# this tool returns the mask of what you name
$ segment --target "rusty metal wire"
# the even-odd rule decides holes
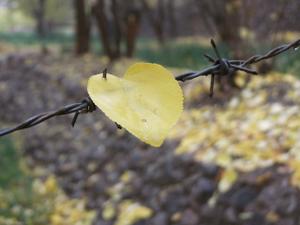
[[[211,82],[210,95],[213,95],[214,84],[214,80],[216,76],[228,76],[232,74],[237,71],[242,71],[247,73],[256,75],[257,73],[255,70],[245,67],[273,57],[274,57],[287,51],[291,49],[298,49],[300,46],[300,38],[294,42],[290,44],[283,45],[275,48],[263,55],[257,55],[253,56],[246,60],[230,60],[222,58],[221,57],[219,52],[214,41],[211,39],[211,44],[215,52],[217,59],[205,54],[204,56],[213,64],[209,66],[200,71],[190,72],[177,76],[175,80],[184,82],[185,81],[194,79],[201,76],[206,76],[211,75]],[[66,115],[70,114],[74,114],[72,122],[72,126],[74,126],[76,122],[79,115],[81,114],[93,112],[96,110],[96,106],[90,98],[87,98],[82,101],[83,102],[67,105],[55,111],[48,112],[39,114],[30,118],[14,127],[0,130],[0,137],[7,135],[16,131],[26,129],[37,125],[41,123],[54,117]],[[107,70],[105,69],[103,72],[103,78],[106,79]],[[116,124],[119,129],[122,126]]]

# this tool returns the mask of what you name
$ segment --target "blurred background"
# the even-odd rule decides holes
[[[41,125],[0,139],[0,225],[166,225],[170,224],[183,225],[255,225],[259,224],[298,225],[300,221],[300,58],[300,52],[295,49],[275,58],[260,63],[255,68],[259,73],[259,77],[238,73],[228,78],[217,79],[214,98],[209,97],[210,80],[204,77],[182,84],[185,95],[185,111],[161,148],[154,149],[141,142],[124,130],[120,130],[99,111],[79,118],[75,128],[70,127],[72,116],[56,118]],[[138,61],[155,62],[167,67],[177,75],[189,71],[198,70],[210,64],[202,54],[214,54],[210,46],[210,37],[215,39],[223,57],[244,59],[254,54],[263,53],[278,45],[294,41],[300,38],[300,2],[295,0],[76,0],[0,0],[0,128],[12,126],[37,113],[52,110],[67,104],[80,101],[87,96],[86,83],[89,76],[99,73],[106,67],[112,73],[122,76],[128,67]]]

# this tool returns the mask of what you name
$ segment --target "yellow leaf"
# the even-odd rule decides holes
[[[114,215],[115,217],[116,211],[113,205],[114,204],[109,203],[107,203],[107,205],[106,203],[102,212],[102,217],[106,220],[108,221],[109,220],[113,219]]]
[[[171,129],[177,122],[183,110],[183,94],[179,85],[172,74],[166,69],[160,65],[147,63],[137,63],[130,67],[122,79],[111,74],[107,74],[107,79],[103,79],[102,74],[92,76],[89,80],[87,89],[90,96],[93,101],[110,119],[119,124],[141,140],[153,146],[158,147],[161,145]]]
[[[226,168],[224,172],[223,173],[221,180],[220,180],[218,188],[219,188],[219,191],[223,193],[229,190],[238,177],[238,173],[232,168]]]
[[[57,182],[54,176],[49,176],[46,181],[44,185],[45,185],[46,193],[53,193],[57,192],[58,188]]]
[[[129,200],[127,200],[122,202],[121,202],[119,206],[119,210],[120,212],[116,222],[115,225],[129,225],[134,224],[141,220],[146,219],[152,216],[153,212],[150,208],[144,206],[139,204],[140,203],[133,202]]]

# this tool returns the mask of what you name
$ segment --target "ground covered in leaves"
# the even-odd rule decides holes
[[[200,80],[183,85],[186,98],[186,109],[180,120],[161,149],[154,149],[142,143],[123,130],[118,130],[113,123],[106,118],[98,111],[92,114],[80,116],[75,128],[70,128],[71,117],[56,118],[35,128],[12,135],[10,139],[19,145],[28,167],[34,177],[40,177],[39,184],[43,187],[55,187],[56,179],[70,202],[74,199],[85,200],[85,209],[80,210],[79,214],[86,210],[88,216],[94,215],[94,225],[143,225],[165,225],[169,224],[196,225],[215,225],[219,224],[238,225],[277,224],[294,225],[299,224],[300,196],[300,141],[300,118],[299,114],[300,100],[300,81],[290,75],[273,73],[266,76],[253,78],[246,88],[225,93],[217,92],[213,100],[207,96],[209,80]],[[91,75],[100,72],[107,60],[90,56],[76,59],[59,58],[34,54],[4,56],[0,63],[0,103],[3,108],[0,112],[0,127],[12,125],[34,114],[82,100],[86,95],[85,86],[87,78]],[[120,75],[132,61],[123,60],[110,66],[110,71]],[[60,219],[78,215],[64,212],[64,207],[60,213],[47,212],[57,216],[52,225],[60,225]],[[0,224],[4,218],[0,214]],[[9,207],[0,205],[0,213],[3,207]],[[243,83],[243,75],[239,81]]]

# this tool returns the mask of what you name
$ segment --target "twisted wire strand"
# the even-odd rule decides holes
[[[96,107],[90,98],[87,98],[80,103],[76,103],[68,105],[65,106],[57,110],[43,113],[34,116],[17,125],[14,127],[0,130],[0,137],[7,135],[16,131],[26,129],[37,125],[41,123],[54,117],[66,115],[75,113],[74,119],[73,120],[72,125],[75,125],[76,120],[79,114],[85,113],[92,112],[96,110]]]
[[[214,59],[214,58],[208,55],[203,55],[213,64],[207,67],[200,71],[184,73],[176,77],[176,81],[182,81],[182,82],[196,78],[200,76],[205,76],[212,75],[211,86],[211,92],[213,92],[214,83],[214,79],[216,75],[229,75],[233,72],[239,70],[252,74],[257,74],[256,71],[245,67],[245,66],[257,63],[264,60],[274,57],[287,51],[291,49],[295,49],[299,48],[300,44],[300,38],[292,43],[280,46],[273,49],[263,55],[255,55],[246,60],[229,60],[220,58],[220,55],[213,40],[212,41],[212,45],[217,55],[218,59]],[[74,114],[72,122],[72,126],[74,126],[80,114],[88,113],[92,112],[96,110],[96,106],[90,98],[86,98],[81,102],[67,105],[57,110],[39,114],[34,116],[15,126],[16,127],[1,129],[0,132],[0,137],[7,135],[16,131],[26,129],[35,126],[48,120],[54,117],[66,115],[70,114]],[[106,78],[107,69],[103,70],[103,78]],[[120,128],[118,124],[116,125]]]
[[[283,45],[275,48],[270,51],[264,55],[256,55],[251,57],[241,64],[244,65],[248,65],[260,62],[260,61],[275,57],[276,56],[287,51],[291,49],[293,49],[297,50],[298,47],[299,49],[300,43],[300,38],[292,43]]]

